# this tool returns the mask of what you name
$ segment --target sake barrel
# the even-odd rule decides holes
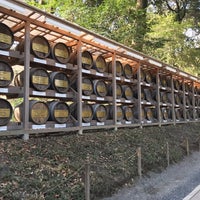
[[[192,92],[192,90],[189,90],[193,88],[190,88],[189,84],[187,83],[183,84],[185,85],[185,92]]]
[[[141,81],[145,81],[145,73],[143,69],[141,69],[140,72]]]
[[[190,101],[190,97],[189,96],[185,96],[186,105],[188,106],[193,105],[191,103],[193,102]]]
[[[194,93],[197,94],[198,94],[198,87],[196,86],[194,86]]]
[[[122,85],[123,97],[128,100],[129,100],[133,99],[133,91],[131,87],[127,85]]]
[[[116,76],[120,77],[121,76],[123,75],[123,66],[121,62],[120,61],[116,61]],[[113,71],[112,66],[112,62],[113,61],[109,62],[108,67],[108,71],[109,73],[113,73],[112,69]]]
[[[196,95],[195,100],[195,106],[199,106],[200,104],[200,100]]]
[[[192,114],[193,116],[192,110],[188,109],[186,111],[186,119],[191,120],[192,118]]]
[[[145,71],[145,81],[150,84],[151,83],[153,82],[153,78],[151,73],[149,72],[151,71]]]
[[[101,55],[97,55],[99,56],[94,56],[94,64],[93,68],[97,71],[101,73],[108,71],[107,70],[107,64],[104,57]]]
[[[56,71],[58,72],[51,72],[50,75],[50,80],[51,88],[55,90],[60,93],[66,93],[68,91],[70,86],[69,85],[69,79],[66,73],[59,71],[61,72]]]
[[[152,96],[153,94],[152,90],[148,88],[144,88],[143,90],[145,97],[146,100],[150,102],[154,101],[153,100]],[[142,96],[144,94],[141,93],[141,97],[142,97],[141,99],[145,98],[143,97]]]
[[[52,55],[53,59],[54,59],[58,62],[64,64],[65,64],[69,61],[70,57],[70,50],[66,44],[61,42],[57,42],[59,43],[54,44],[51,49],[52,53]]]
[[[0,126],[2,126],[7,125],[10,121],[11,117],[12,119],[12,114],[13,110],[11,105],[10,102],[4,99],[0,98]]]
[[[12,67],[7,63],[3,61],[0,61],[0,87],[5,87],[10,86],[8,85],[12,82],[14,74]]]
[[[93,59],[92,54],[88,51],[83,51],[82,54],[82,59],[81,57],[82,65],[83,68],[88,70],[92,68],[93,64]]]
[[[40,101],[34,100],[30,100],[29,103],[29,121],[33,122],[35,124],[44,124],[46,123],[48,119],[50,114],[49,112],[49,108],[47,104],[47,103]],[[24,121],[23,120],[23,103],[21,103],[21,104],[15,107],[14,112],[15,119],[20,122]]]
[[[107,95],[108,91],[107,85],[104,80],[93,80],[93,88],[94,92],[97,96],[104,97]]]
[[[44,91],[48,89],[50,85],[50,78],[49,74],[46,69],[42,68],[31,68],[30,71],[30,83],[33,88],[39,91]]]
[[[176,94],[174,95],[175,99],[175,103],[176,105],[180,105],[181,103],[180,97],[179,94]]]
[[[172,84],[171,77],[166,77],[167,84],[168,85],[166,86],[171,88]]]
[[[169,113],[167,108],[163,107],[162,109],[161,107],[161,115],[163,120],[168,120],[169,116]]]
[[[122,121],[124,118],[124,114],[123,110],[121,106],[117,106],[117,121]]]
[[[124,118],[124,113],[122,107],[123,106],[117,106],[116,110],[117,112],[117,121],[119,121],[119,122],[123,120]],[[113,119],[114,115],[114,109],[112,105],[109,105],[108,108],[109,112],[108,110],[109,114],[109,117]]]
[[[93,92],[93,84],[91,79],[87,78],[83,78],[82,81],[82,94],[88,96],[90,96]]]
[[[163,87],[167,87],[167,81],[166,76],[160,76],[160,85]]]
[[[31,39],[31,45],[30,43],[31,53],[32,53],[37,57],[42,59],[47,58],[50,54],[51,50],[50,45],[47,39],[43,36],[37,35],[39,36],[36,36],[32,38]]]
[[[124,75],[127,79],[129,79],[133,78],[133,69],[131,65],[127,64],[126,65],[125,64],[123,68],[125,69],[123,69]]]
[[[61,124],[65,123],[69,120],[70,116],[70,112],[69,107],[65,102],[61,101],[50,101],[52,102],[48,102],[50,113],[49,121],[50,120],[51,120]]]
[[[88,123],[92,121],[94,113],[93,112],[92,105],[91,104],[83,103],[82,108],[82,121]]]
[[[121,98],[123,94],[122,87],[120,84],[117,84],[116,87],[116,98],[119,99]],[[108,87],[108,93],[111,97],[113,95],[113,91],[112,84],[109,84]]]
[[[0,49],[2,50],[6,50],[10,49],[14,42],[14,37],[13,33],[9,27],[5,24],[1,22],[0,23]]]
[[[141,100],[146,100],[146,95],[144,89],[145,88],[141,88]]]
[[[95,104],[91,106],[93,107],[94,119],[97,120],[99,122],[105,122],[108,116],[107,110],[106,106],[99,104]]]
[[[150,121],[154,120],[153,119],[153,108],[147,107],[144,108],[146,115],[146,119]]]
[[[167,96],[169,103],[172,103],[172,94],[171,93],[167,93]]]
[[[49,74],[46,69],[42,68],[31,68],[30,71],[30,86],[39,91],[44,91],[48,89],[50,85],[50,78]],[[24,71],[23,71],[19,73],[15,76],[14,82],[15,86],[17,86],[22,87],[24,84]]]
[[[198,117],[198,112],[195,108],[194,113],[194,119],[198,119],[199,115]]]
[[[24,71],[21,72],[15,75],[14,81],[14,85],[19,87],[23,87],[24,81],[24,73],[23,75]]]
[[[137,89],[137,87],[133,87],[133,94],[134,98],[139,99],[138,87]],[[141,93],[140,91],[141,99],[141,100],[145,100],[146,99],[146,95],[144,89],[144,87],[141,87]]]
[[[123,110],[121,106],[117,106],[117,121],[120,122],[124,119],[124,114]],[[113,106],[110,106],[110,114],[113,118],[113,113],[114,115],[113,110]]]
[[[175,109],[175,116],[176,120],[181,120],[182,116],[182,114],[180,109]]]
[[[121,85],[117,84],[116,87],[116,93],[117,99],[120,99],[121,98],[123,94],[123,90]]]
[[[141,112],[139,111],[139,107],[137,106],[133,108],[134,118],[139,119],[141,115],[141,119],[142,121],[146,119],[146,113],[144,107],[141,108]]]
[[[160,95],[160,101],[163,103],[167,103],[168,101],[168,96],[166,92],[161,92]]]
[[[88,123],[92,121],[94,115],[93,113],[93,109],[91,104],[86,103],[82,103],[82,122]],[[71,114],[74,118],[78,120],[78,114],[77,105],[78,107],[77,103],[74,103],[70,105],[70,110]]]
[[[122,109],[123,107],[124,117],[126,121],[132,121],[134,117],[133,114],[133,108],[129,106],[123,106]]]
[[[174,85],[174,89],[179,90],[180,90],[180,81],[178,79],[174,79],[173,81]]]

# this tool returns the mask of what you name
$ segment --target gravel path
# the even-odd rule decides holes
[[[135,185],[128,188],[125,188],[121,190],[116,194],[112,197],[103,199],[106,200],[181,200],[191,192],[196,186],[200,184],[200,152],[195,152],[178,164],[172,165],[160,174],[150,173],[148,177],[149,178],[145,177],[135,183]]]

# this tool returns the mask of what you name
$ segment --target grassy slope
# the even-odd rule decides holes
[[[92,199],[98,199],[101,197],[109,195],[117,189],[125,184],[130,183],[137,178],[137,159],[135,153],[138,146],[142,146],[142,160],[143,174],[151,170],[160,170],[166,167],[166,143],[168,140],[170,147],[170,163],[178,162],[185,155],[185,151],[183,147],[184,140],[187,136],[191,145],[196,148],[198,145],[200,123],[193,123],[174,126],[152,127],[128,129],[120,129],[116,132],[109,130],[105,130],[100,132],[92,131],[89,133],[82,135],[67,134],[58,136],[48,135],[48,137],[32,137],[27,143],[20,139],[6,138],[0,138],[0,198],[5,200],[38,199],[36,200],[44,199],[48,200],[57,199],[65,199],[84,200],[84,166],[87,155],[89,156],[91,165],[91,195]]]

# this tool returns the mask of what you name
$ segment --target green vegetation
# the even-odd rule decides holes
[[[33,137],[28,142],[15,138],[1,137],[0,144],[0,176],[1,182],[0,191],[0,195],[4,200],[33,199],[42,200],[61,199],[59,200],[69,199],[84,200],[84,174],[86,157],[89,156],[90,160],[91,190],[91,199],[99,199],[103,197],[108,196],[119,188],[125,185],[130,184],[137,179],[137,161],[136,150],[140,145],[142,149],[142,166],[143,174],[147,174],[150,171],[159,171],[167,167],[166,152],[166,142],[169,141],[170,153],[170,163],[175,163],[182,159],[186,153],[184,142],[187,137],[189,140],[190,147],[194,150],[198,148],[199,133],[200,123],[192,123],[174,126],[152,127],[128,129],[120,129],[116,132],[109,130],[103,130],[100,132],[92,131],[86,134],[80,135],[67,133],[64,135],[48,135],[48,137],[38,135]]]
[[[59,17],[61,17],[78,24],[86,28],[131,47],[153,57],[157,58],[167,63],[175,66],[195,75],[199,75],[200,71],[199,66],[200,62],[199,55],[199,33],[200,29],[199,22],[199,18],[200,0],[117,0],[73,0],[69,1],[57,0],[25,0],[30,4],[38,7]]]

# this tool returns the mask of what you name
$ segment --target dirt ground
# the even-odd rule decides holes
[[[170,163],[173,164],[178,162],[184,158],[186,154],[186,139],[188,139],[191,151],[196,151],[199,147],[199,138],[200,123],[189,123],[187,124],[171,125],[159,127],[131,128],[126,128],[120,129],[116,132],[112,130],[92,131],[79,136],[75,133],[55,134],[40,134],[33,136],[26,142],[20,138],[6,137],[0,137],[0,199],[7,200],[20,200],[25,199],[50,200],[55,199],[80,200],[84,199],[84,183],[86,158],[89,158],[90,167],[91,189],[91,199],[99,199],[110,196],[118,190],[119,188],[133,184],[138,178],[137,159],[136,149],[140,146],[142,150],[142,172],[144,175],[150,172],[159,172],[163,170],[167,167],[166,150],[166,143],[169,142]]]

